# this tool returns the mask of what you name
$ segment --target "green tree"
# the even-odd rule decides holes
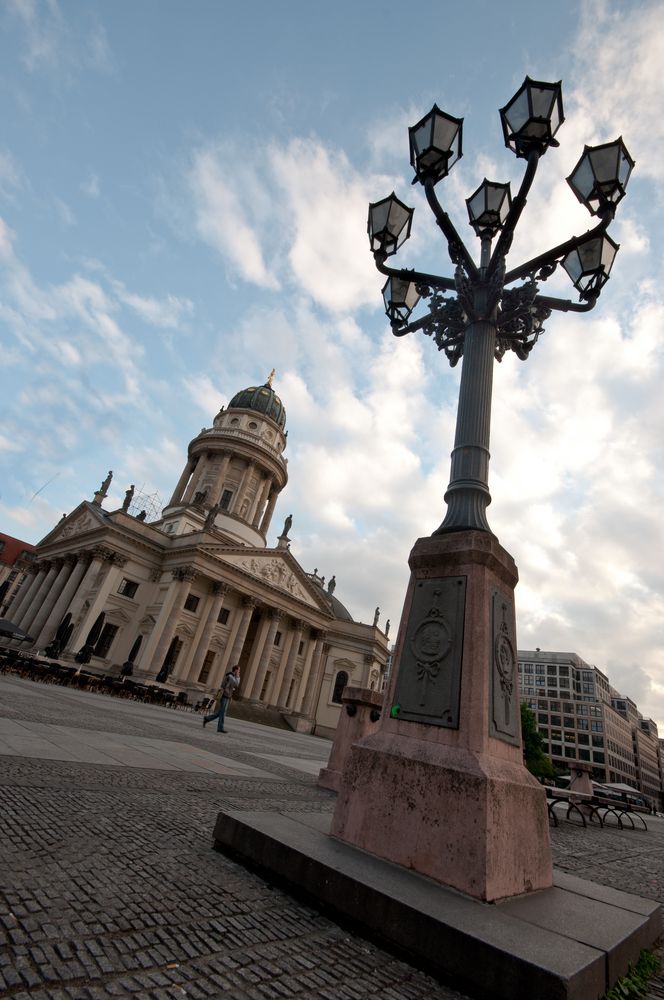
[[[553,778],[555,773],[552,763],[543,748],[543,738],[538,729],[535,715],[525,703],[521,703],[521,721],[524,762],[528,770],[538,779]]]

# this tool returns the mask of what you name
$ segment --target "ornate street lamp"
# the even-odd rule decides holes
[[[414,126],[409,128],[410,148],[410,161],[416,173],[413,183],[429,178],[436,182],[446,176],[453,165],[462,155],[462,120],[446,114],[435,105],[431,111]]]
[[[511,205],[511,196],[510,185],[490,182],[485,178],[481,185],[473,195],[466,200],[470,222],[478,237],[482,238],[487,237],[491,239],[502,229],[507,218]]]
[[[634,165],[633,161],[625,147],[622,136],[613,142],[593,147],[585,145],[583,155],[567,180],[580,202],[585,205],[592,214],[599,215],[608,206],[617,204],[625,194],[626,185]]]
[[[414,282],[394,276],[388,279],[382,290],[385,306],[386,314],[393,324],[402,324],[407,322],[413,309],[417,304],[421,297]]]
[[[409,131],[410,160],[446,242],[455,271],[454,278],[386,267],[386,258],[400,248],[409,236],[413,212],[394,195],[370,206],[369,225],[370,244],[378,270],[389,278],[382,292],[394,335],[401,336],[419,330],[431,337],[453,366],[463,357],[457,424],[445,518],[435,534],[471,529],[490,532],[485,510],[491,501],[488,485],[492,358],[500,360],[509,349],[525,360],[537,341],[552,310],[585,312],[593,308],[608,277],[619,246],[605,232],[625,191],[634,163],[621,139],[586,149],[568,180],[578,199],[600,220],[594,228],[508,271],[505,262],[541,156],[558,142],[555,136],[564,120],[561,85],[527,79],[500,113],[506,146],[527,162],[518,192],[512,201],[509,185],[485,180],[467,201],[470,223],[481,241],[480,264],[476,264],[437,197],[435,187],[461,156],[462,121],[436,107]],[[540,294],[540,286],[561,264],[580,296],[578,302]],[[410,317],[420,298],[430,300],[428,313],[411,323]]]
[[[397,198],[393,191],[390,196],[369,206],[368,231],[372,252],[382,252],[385,257],[394,254],[410,235],[413,211]]]

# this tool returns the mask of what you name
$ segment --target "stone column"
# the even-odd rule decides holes
[[[53,583],[60,570],[61,565],[59,560],[50,562],[48,570],[39,587],[31,604],[22,620],[21,627],[25,632],[29,633],[32,624],[37,618],[41,610]]]
[[[325,662],[324,652],[325,646],[324,640],[326,635],[324,632],[318,632],[316,636],[316,644],[311,667],[304,693],[301,710],[302,714],[307,717],[313,718],[315,714],[317,698],[323,674]]]
[[[189,459],[171,497],[168,506],[173,506],[180,502],[182,497],[182,494],[188,482],[193,470],[193,463],[191,459]]]
[[[266,695],[266,702],[270,705],[276,705],[283,678],[289,659],[295,635],[292,621],[291,622],[283,644],[279,664],[272,677]]]
[[[233,513],[239,516],[245,492],[255,469],[255,463],[249,462],[244,472],[239,486],[232,505],[232,513]]]
[[[71,648],[81,647],[85,641],[89,632],[100,613],[104,610],[109,593],[118,583],[122,569],[127,561],[126,557],[111,551],[107,551],[106,560],[108,564],[108,568],[91,604],[80,623],[76,632],[72,637]]]
[[[75,564],[49,616],[42,629],[41,635],[37,639],[37,645],[45,645],[53,638],[62,619],[68,610],[69,604],[75,594],[88,566],[88,560],[79,555],[79,559],[75,555],[71,556]]]
[[[284,711],[287,707],[288,695],[294,672],[298,653],[299,646],[306,623],[302,620],[294,620],[293,624],[294,628],[294,632],[286,667],[276,700],[279,709]]]
[[[260,696],[273,651],[274,641],[278,626],[284,614],[279,610],[272,610],[270,613],[270,624],[262,651],[259,664],[251,690],[250,697],[251,701],[260,701]]]
[[[188,669],[184,669],[182,673],[187,681],[196,681],[197,677],[209,648],[210,641],[214,632],[225,595],[229,592],[230,588],[227,584],[214,581],[211,590],[212,599],[199,641],[194,650]]]
[[[279,494],[278,490],[274,489],[272,493],[269,496],[268,503],[260,525],[260,532],[264,535],[267,533],[274,511]]]
[[[231,455],[228,451],[224,456],[220,470],[218,474],[214,489],[211,497],[209,498],[212,505],[218,504],[220,503],[224,487],[226,475],[231,458]]]
[[[199,456],[192,464],[192,472],[189,484],[182,498],[182,503],[190,503],[196,491],[204,466],[203,456]]]
[[[18,600],[14,609],[13,603],[9,606],[8,613],[12,622],[16,625],[20,625],[22,616],[29,605],[40,584],[40,574],[42,567],[38,566],[31,566],[27,572],[33,577],[26,580],[17,596]]]
[[[252,524],[252,527],[257,528],[260,520],[263,505],[271,487],[272,479],[269,475],[265,475],[259,489],[257,489],[253,504],[249,514],[249,518]]]
[[[197,577],[197,571],[190,566],[176,568],[172,570],[173,580],[172,590],[168,593],[154,630],[157,635],[149,663],[145,658],[146,669],[158,673],[161,668],[175,632],[179,618],[190,590],[191,584]]]
[[[82,554],[82,562],[86,557],[90,557],[85,573],[68,609],[72,616],[72,622],[76,623],[82,609],[83,605],[102,566],[106,561],[110,562],[113,554],[110,549],[102,546],[97,546],[91,550]],[[67,645],[74,646],[78,638],[79,629],[72,633],[72,641]]]
[[[75,563],[75,557],[69,556],[62,560],[59,571],[46,595],[41,607],[33,620],[32,627],[35,638],[35,646],[39,648],[43,640],[44,628],[52,613],[73,570]]]
[[[249,652],[249,658],[246,664],[242,678],[240,693],[243,698],[249,698],[250,696],[263,652],[269,627],[269,619],[267,615],[262,615],[259,625]]]
[[[225,669],[230,669],[238,663],[246,638],[253,612],[258,603],[254,598],[248,597],[244,597],[242,602],[244,608],[231,650],[230,654],[225,665]]]

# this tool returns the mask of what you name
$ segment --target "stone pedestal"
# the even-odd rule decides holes
[[[410,557],[411,576],[406,596],[392,670],[378,732],[354,743],[348,755],[330,833],[335,837],[482,900],[493,901],[552,885],[552,869],[545,790],[524,767],[522,760],[513,591],[519,577],[513,560],[490,533],[464,530],[417,540]]]
[[[379,719],[383,696],[368,688],[347,686],[342,693],[342,706],[327,767],[321,769],[317,783],[321,787],[337,792],[340,788],[344,764],[352,744],[376,730]]]

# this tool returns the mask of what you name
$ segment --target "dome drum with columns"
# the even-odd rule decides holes
[[[278,498],[287,481],[285,408],[271,386],[271,378],[263,385],[238,392],[189,446],[186,464],[161,518],[149,524],[125,510],[104,510],[111,472],[91,501],[84,501],[36,546],[34,559],[6,614],[35,639],[34,648],[66,661],[90,655],[88,670],[117,674],[129,662],[133,679],[164,682],[194,702],[215,692],[229,667],[241,664],[241,698],[281,712],[294,728],[330,736],[337,724],[343,682],[380,689],[388,652],[387,638],[376,624],[356,623],[333,591],[337,583],[304,571],[290,551],[290,515],[273,549],[266,543]]]

